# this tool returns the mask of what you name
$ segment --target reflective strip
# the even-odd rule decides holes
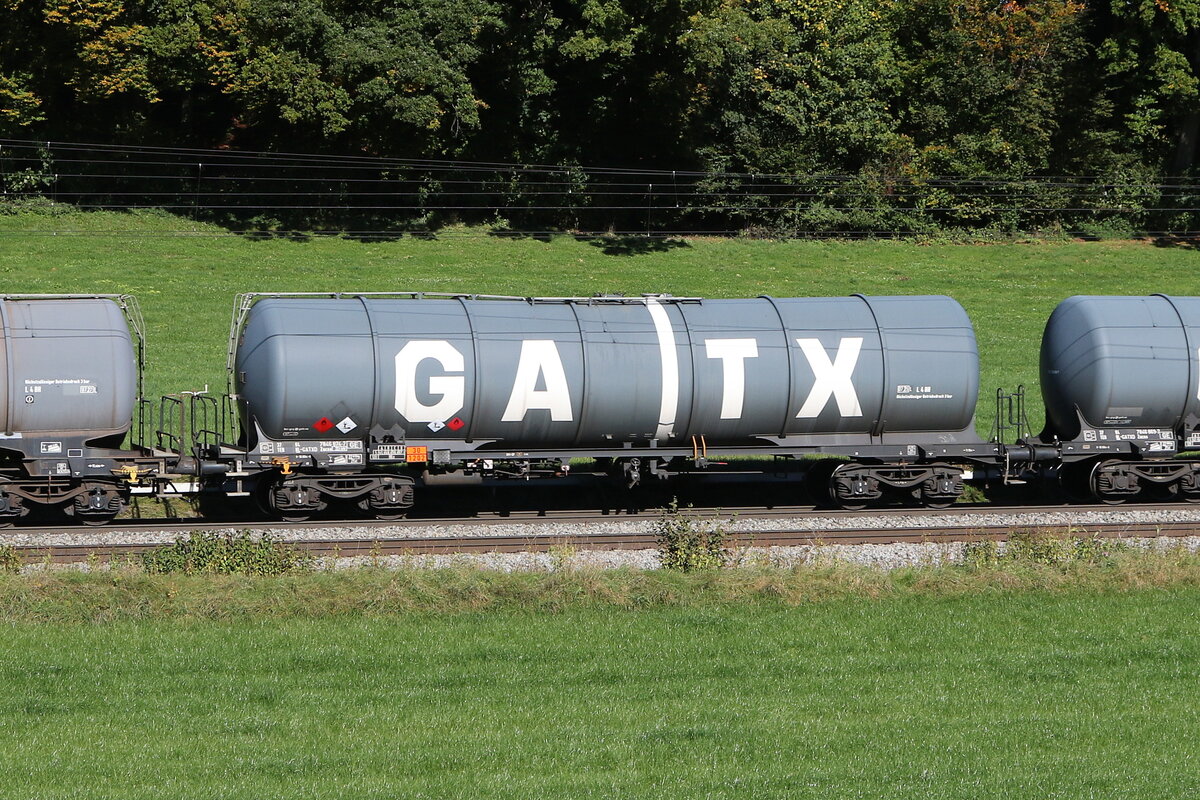
[[[662,371],[662,393],[658,427],[656,433],[656,439],[666,439],[673,435],[673,427],[676,421],[679,391],[678,358],[674,333],[666,310],[657,299],[648,297],[645,302],[654,323],[658,341]]]

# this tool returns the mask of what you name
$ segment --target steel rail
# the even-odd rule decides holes
[[[282,522],[253,518],[128,518],[116,520],[104,526],[86,527],[72,523],[60,524],[24,525],[0,529],[0,545],[16,537],[45,534],[59,534],[83,537],[98,535],[132,535],[151,529],[186,533],[193,530],[234,529],[266,530],[284,537],[291,531],[337,528],[414,528],[442,526],[567,523],[593,523],[625,521],[646,522],[658,519],[662,509],[650,508],[642,510],[612,509],[605,511],[575,509],[547,510],[518,509],[499,511],[480,511],[468,516],[439,516],[434,514],[391,520],[327,518],[296,522]],[[686,512],[700,519],[744,519],[803,518],[834,519],[914,517],[951,517],[973,515],[1001,515],[1010,517],[1027,515],[1100,513],[1104,514],[1195,511],[1200,521],[1200,505],[1170,503],[1141,503],[1116,506],[1101,504],[1063,504],[1032,506],[998,506],[990,504],[958,504],[944,509],[896,506],[860,510],[818,509],[811,505],[778,505],[773,507],[728,505],[687,507]]]
[[[787,529],[730,533],[726,542],[730,548],[915,543],[944,543],[1006,540],[1015,532],[1115,539],[1200,536],[1200,520],[1195,522],[1048,524],[965,525],[922,528],[797,530]],[[316,557],[366,557],[535,552],[549,552],[559,547],[583,550],[640,550],[657,548],[657,535],[652,532],[585,532],[574,534],[533,534],[470,536],[348,538],[325,540],[279,540]],[[132,558],[166,545],[157,543],[133,542],[53,545],[16,545],[12,548],[28,563],[72,563]]]

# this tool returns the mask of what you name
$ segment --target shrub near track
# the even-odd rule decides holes
[[[204,531],[196,531],[170,545],[146,551],[142,556],[141,565],[148,573],[217,574],[235,574],[259,576],[279,575],[304,571],[310,568],[314,557],[292,544],[279,541],[266,534],[254,537],[247,532],[225,535]]]

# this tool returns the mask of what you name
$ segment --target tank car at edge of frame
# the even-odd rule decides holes
[[[121,295],[4,295],[0,297],[0,481],[0,524],[8,524],[35,508],[58,508],[86,524],[103,524],[117,515],[133,493],[154,494],[157,477],[169,470],[168,453],[156,453],[140,445],[140,429],[133,430],[135,443],[127,449],[122,445],[141,406],[142,326],[135,299]]]
[[[1046,428],[1034,442],[1056,451],[1062,484],[1070,495],[1116,504],[1138,496],[1200,502],[1200,460],[1179,457],[1185,450],[1200,449],[1200,297],[1146,296],[1072,296],[1059,304],[1048,320],[1041,346],[1041,384],[1047,412]]]

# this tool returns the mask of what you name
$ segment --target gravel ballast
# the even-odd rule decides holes
[[[869,516],[825,516],[814,514],[784,518],[702,517],[702,521],[721,520],[727,532],[751,535],[783,530],[799,531],[884,530],[995,529],[1005,530],[1044,526],[1069,528],[1100,524],[1152,525],[1200,522],[1200,508],[1185,506],[1175,509],[1124,509],[1099,512],[1064,510],[1045,513],[977,513],[934,515],[885,514]],[[518,537],[554,543],[587,534],[654,534],[659,517],[649,512],[641,516],[599,522],[437,523],[386,526],[345,524],[287,529],[287,541],[368,541],[393,538],[420,539]],[[659,566],[658,550],[589,550],[566,544],[546,552],[356,556],[328,559],[327,567],[341,569],[368,563],[388,567],[436,567],[470,564],[502,570],[549,570],[580,567],[653,569]],[[802,563],[849,563],[887,569],[961,562],[964,544],[960,542],[901,543],[844,545],[834,544],[734,548],[738,561],[787,567]],[[146,527],[135,529],[65,529],[51,532],[11,530],[3,532],[0,543],[23,547],[109,546],[129,544],[169,544],[187,533]],[[1143,548],[1172,547],[1200,550],[1200,537],[1142,537],[1123,540]],[[213,526],[202,529],[222,533],[268,531],[282,538],[278,530],[253,525]]]

